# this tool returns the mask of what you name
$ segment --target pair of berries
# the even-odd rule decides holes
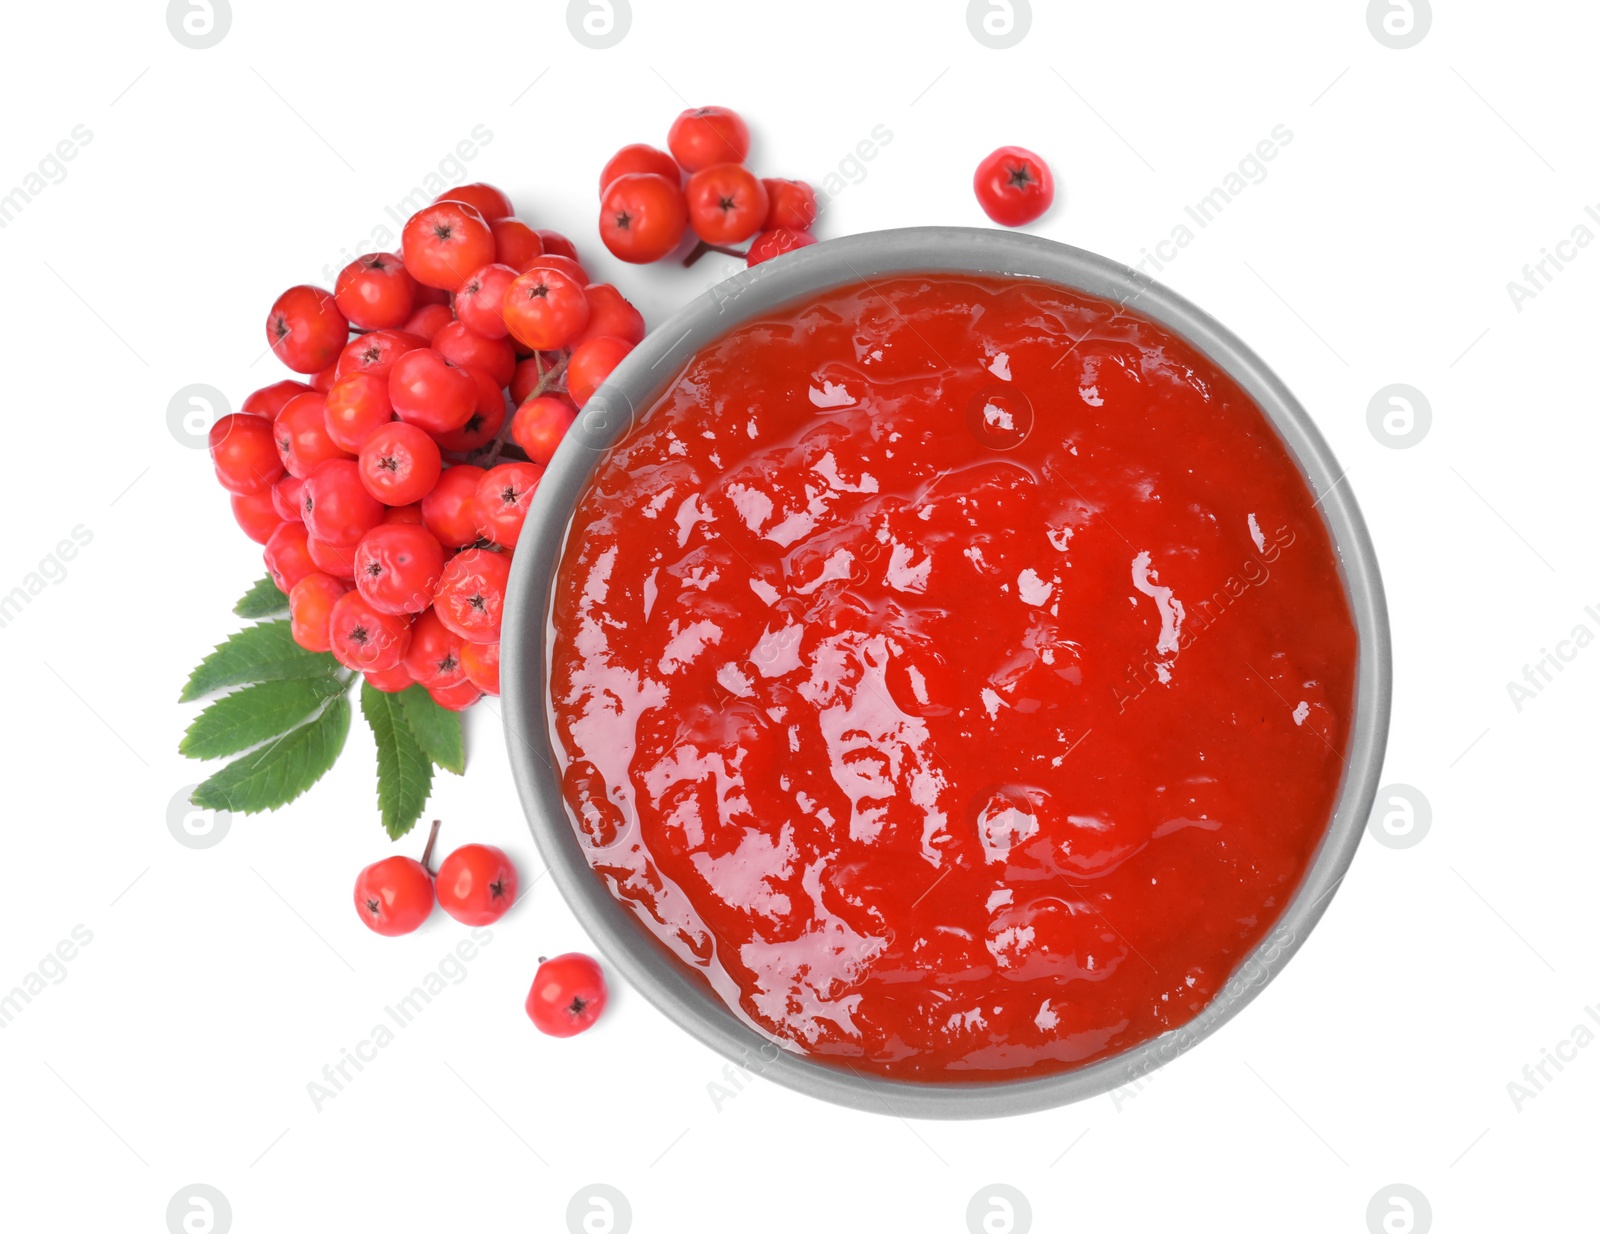
[[[355,882],[354,903],[362,922],[379,935],[398,936],[417,930],[431,915],[436,902],[454,919],[469,926],[485,926],[499,920],[517,899],[518,879],[514,865],[502,850],[489,845],[469,844],[456,849],[442,861],[436,876],[428,867],[441,824],[435,820],[421,861],[394,855],[364,868]]]

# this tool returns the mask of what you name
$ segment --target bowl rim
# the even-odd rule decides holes
[[[1301,946],[1345,876],[1369,817],[1382,769],[1391,702],[1391,646],[1384,594],[1375,551],[1344,471],[1303,406],[1261,357],[1202,309],[1147,275],[1097,254],[1034,235],[983,228],[931,226],[869,232],[825,241],[740,271],[689,302],[648,334],[584,406],[543,476],[516,548],[504,611],[502,713],[513,776],[538,849],[568,904],[613,967],[672,1021],[748,1072],[838,1105],[904,1118],[984,1118],[1034,1112],[1097,1096],[1137,1080],[1214,1033],[1260,992]],[[551,584],[565,547],[571,514],[595,466],[610,446],[623,439],[700,348],[745,322],[825,291],[874,279],[920,273],[999,275],[1050,283],[1113,301],[1173,331],[1226,371],[1261,409],[1314,493],[1331,540],[1358,636],[1354,703],[1346,764],[1334,809],[1306,874],[1277,921],[1198,1016],[1178,1028],[1084,1067],[1029,1079],[922,1082],[896,1080],[808,1057],[778,1045],[736,1015],[636,920],[589,867],[561,793],[545,697]]]

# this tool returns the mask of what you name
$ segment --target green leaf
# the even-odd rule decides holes
[[[346,688],[346,681],[331,677],[311,679],[272,681],[251,685],[218,698],[193,721],[179,745],[179,752],[191,758],[214,759],[234,754],[289,731],[319,710],[323,703]]]
[[[180,695],[180,702],[192,701],[227,686],[274,680],[315,678],[335,675],[341,668],[331,654],[307,652],[292,640],[289,620],[273,620],[246,627],[216,647],[191,674]]]
[[[201,807],[247,814],[275,809],[299,797],[333,766],[346,741],[351,716],[349,701],[342,695],[331,700],[323,712],[310,722],[228,764],[197,787],[191,795],[191,802]]]
[[[458,775],[464,773],[465,755],[459,714],[437,705],[421,685],[414,685],[394,696],[400,700],[404,717],[416,742],[433,763]]]
[[[277,586],[271,577],[267,576],[257,581],[234,606],[233,612],[240,617],[254,619],[272,616],[288,611],[288,598]]]
[[[377,746],[378,782],[378,801],[383,824],[391,839],[396,839],[410,831],[424,810],[431,788],[433,770],[431,761],[419,746],[406,722],[398,695],[384,693],[363,682],[361,694],[362,712],[372,730]]]

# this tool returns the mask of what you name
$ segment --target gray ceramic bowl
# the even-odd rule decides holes
[[[927,227],[869,233],[824,242],[736,274],[683,308],[649,334],[586,406],[542,480],[513,564],[503,632],[503,711],[514,775],[537,844],[564,896],[614,969],[677,1023],[715,1050],[765,1078],[819,1098],[865,1110],[928,1118],[990,1117],[1034,1111],[1094,1096],[1135,1080],[1194,1045],[1238,1012],[1281,969],[1319,919],[1352,859],[1375,797],[1387,732],[1390,698],[1390,643],[1380,575],[1365,526],[1339,465],[1304,409],[1264,362],[1234,335],[1190,302],[1126,267],[1096,255],[1029,235],[984,229]],[[1359,641],[1352,741],[1336,807],[1306,878],[1277,924],[1197,1019],[1135,1048],[1076,1070],[1035,1079],[947,1084],[894,1081],[783,1050],[731,1013],[701,979],[667,952],[614,898],[588,865],[562,797],[554,762],[546,683],[551,579],[561,555],[572,510],[603,450],[625,437],[697,350],[737,325],[824,290],[885,275],[933,271],[1006,275],[1046,281],[1119,302],[1177,332],[1231,375],[1268,416],[1315,493],[1338,555]]]

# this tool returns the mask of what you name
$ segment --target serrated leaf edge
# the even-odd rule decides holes
[[[361,690],[361,712],[374,736],[377,764],[377,799],[382,825],[391,839],[398,839],[410,831],[425,811],[432,789],[433,762],[417,741],[405,716],[397,695],[381,692],[364,681]],[[404,776],[404,744],[413,755],[412,765],[421,768],[421,793],[409,818],[390,810],[384,799],[386,741],[393,745],[397,775]],[[396,805],[403,792],[403,783],[395,786]]]
[[[341,693],[335,696],[310,720],[289,730],[272,741],[234,759],[195,788],[190,797],[191,803],[205,809],[221,809],[245,815],[275,810],[296,800],[317,783],[336,764],[348,737],[351,710],[347,697]],[[227,800],[206,799],[208,786],[215,790],[216,783],[238,764],[246,760],[260,758],[288,737],[321,725],[342,712],[340,729],[325,765],[303,786],[284,799],[268,804],[239,805]]]
[[[279,589],[269,574],[252,584],[250,588],[234,605],[232,611],[235,615],[248,620],[257,620],[278,615],[287,612],[289,608],[289,597]],[[270,586],[280,603],[275,603],[274,608],[245,611],[245,606],[257,592],[264,591],[264,586]]]
[[[299,678],[279,679],[246,684],[213,697],[188,726],[178,746],[179,753],[185,757],[207,762],[247,754],[257,747],[284,736],[320,715],[328,700],[347,689],[350,679],[324,678]],[[268,687],[307,685],[318,695],[306,711],[278,732],[269,734],[247,744],[215,754],[194,754],[185,748],[198,730],[215,712],[218,707],[250,691]]]
[[[455,775],[464,775],[466,760],[464,736],[462,732],[460,714],[439,706],[422,686],[411,686],[393,696],[399,700],[401,715],[417,744],[434,765]],[[443,760],[436,756],[435,752],[424,745],[411,713],[412,706],[434,708],[443,717],[454,723],[458,746],[461,751],[459,764]]]
[[[195,691],[195,684],[207,667],[221,654],[239,639],[250,637],[253,631],[274,626],[289,626],[288,620],[279,618],[255,623],[241,628],[213,648],[191,672],[180,693],[178,702],[193,702],[231,686],[256,684],[261,681],[305,678],[338,672],[342,666],[330,654],[305,651],[295,646],[300,655],[268,663],[289,664],[303,656],[307,672],[264,676],[248,680],[223,681],[199,691]]]

